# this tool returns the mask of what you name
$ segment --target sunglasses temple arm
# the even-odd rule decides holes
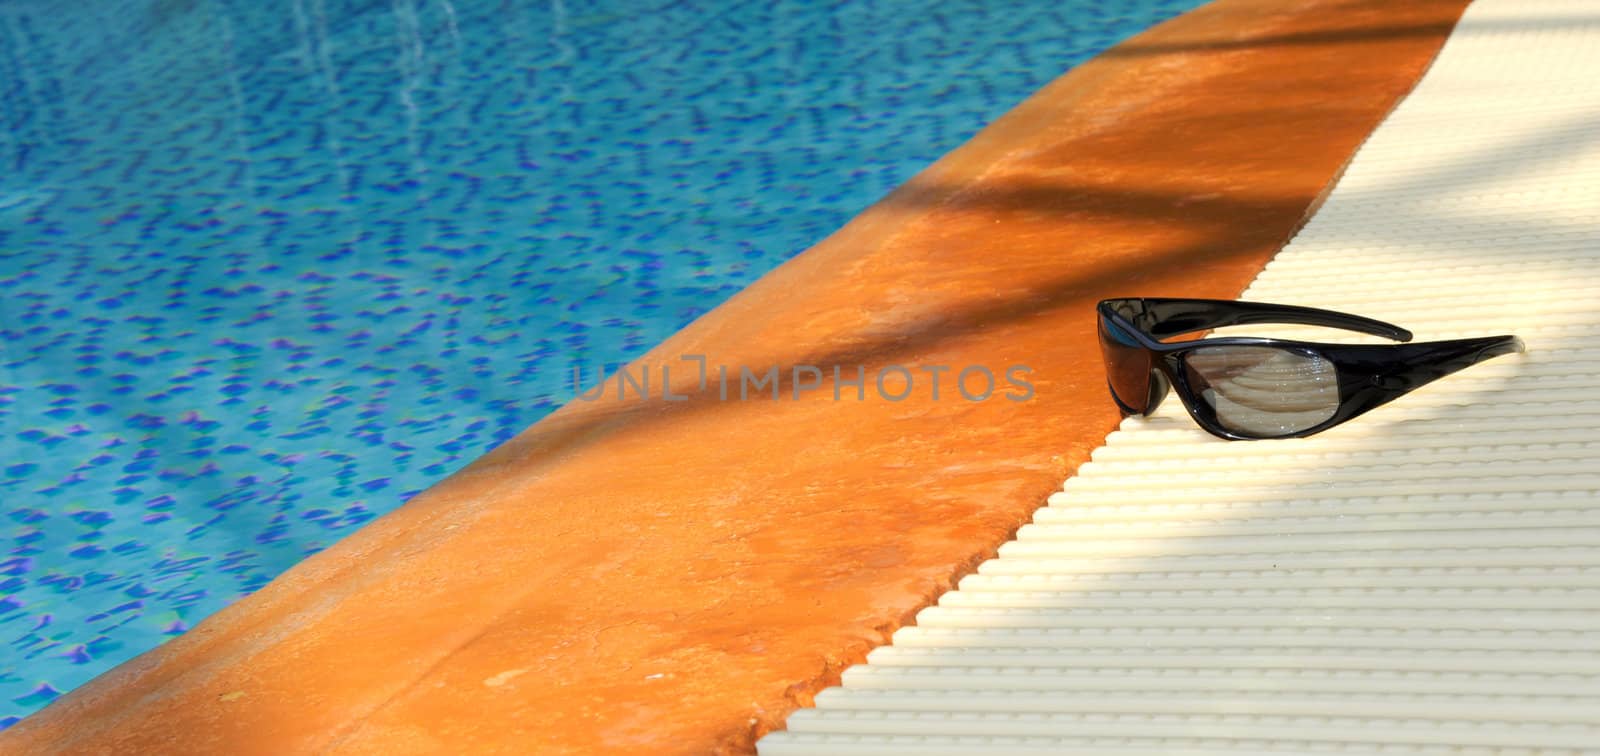
[[[1377,320],[1333,311],[1287,305],[1217,300],[1167,299],[1144,299],[1150,334],[1159,338],[1229,326],[1265,323],[1278,323],[1320,326],[1365,333],[1403,342],[1412,339],[1412,333],[1406,329]]]
[[[1327,350],[1327,354],[1344,372],[1354,356],[1357,363],[1365,363],[1367,369],[1363,370],[1373,387],[1387,394],[1384,402],[1439,379],[1497,356],[1525,352],[1524,342],[1515,335],[1498,336],[1391,346],[1365,347],[1348,347],[1345,355],[1336,350]],[[1387,351],[1387,359],[1378,355]]]

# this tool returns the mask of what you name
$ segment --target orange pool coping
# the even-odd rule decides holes
[[[1306,218],[1354,150],[1427,68],[1467,0],[1219,1],[1141,34],[1065,75],[832,235],[663,343],[629,369],[650,372],[649,398],[618,399],[614,380],[596,400],[574,402],[441,484],[175,639],[75,690],[0,735],[0,753],[25,753],[741,753],[1002,544],[1115,426],[1093,337],[1092,302],[1123,294],[1234,297]],[[963,398],[954,380],[968,366],[987,367],[998,385],[985,401]],[[875,376],[896,364],[914,381],[904,401],[881,397]],[[781,385],[740,401],[739,367],[761,377],[776,365]],[[867,375],[863,389],[833,384],[832,368]],[[899,394],[906,375],[889,369],[884,391]],[[726,401],[716,374],[719,364],[735,375]],[[950,367],[934,400],[929,368]],[[694,354],[705,356],[711,379],[700,385]],[[981,394],[981,372],[966,386]]]

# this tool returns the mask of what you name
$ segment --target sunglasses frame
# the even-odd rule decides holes
[[[1145,350],[1150,367],[1144,408],[1130,407],[1111,384],[1113,366],[1107,361],[1107,382],[1113,398],[1125,416],[1151,414],[1168,391],[1175,391],[1192,418],[1207,432],[1227,440],[1255,440],[1305,437],[1332,428],[1442,377],[1496,356],[1526,351],[1522,340],[1512,335],[1386,345],[1350,345],[1255,337],[1216,337],[1168,343],[1162,339],[1228,326],[1267,323],[1314,325],[1364,333],[1407,343],[1414,335],[1404,328],[1372,319],[1332,311],[1286,305],[1220,300],[1155,298],[1118,298],[1102,300],[1097,307],[1097,331],[1103,351],[1107,349],[1109,323],[1130,336]],[[1229,346],[1274,348],[1322,358],[1335,367],[1340,401],[1331,418],[1307,428],[1279,435],[1255,435],[1231,429],[1220,423],[1214,408],[1200,397],[1186,379],[1185,360],[1196,348]],[[1149,390],[1159,376],[1168,385],[1158,393]],[[1117,340],[1118,347],[1132,347]]]

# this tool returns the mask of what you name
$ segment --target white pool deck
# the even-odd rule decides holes
[[[1515,333],[1530,350],[1472,367],[1323,435],[1295,441],[1227,443],[1203,434],[1171,398],[1154,419],[1127,421],[1000,552],[831,688],[759,743],[760,754],[1123,754],[1295,753],[1600,754],[1600,310],[1600,3],[1593,0],[1477,0],[1419,86],[1371,137],[1320,211],[1254,282],[1242,298],[1323,307],[1371,316],[1413,329],[1420,340]],[[1257,335],[1309,335],[1308,329],[1255,327]]]

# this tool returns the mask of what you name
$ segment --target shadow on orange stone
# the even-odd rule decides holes
[[[1093,337],[1092,302],[1116,294],[1234,297],[1296,229],[1361,141],[1420,76],[1467,2],[1221,0],[1137,37],[1064,76],[827,239],[671,338],[633,366],[650,368],[651,398],[576,401],[453,477],[173,641],[98,678],[0,735],[5,753],[422,753],[737,753],[751,745],[995,550],[1100,443],[1115,423]],[[779,368],[782,397],[738,399],[738,367]],[[987,401],[963,399],[953,381],[965,366],[986,366],[999,384]],[[891,364],[909,369],[914,389],[903,402],[880,398],[875,376]],[[832,368],[866,370],[865,400],[849,386],[835,402]],[[1027,365],[1031,399],[1007,400],[1006,368]],[[793,399],[794,367],[819,367],[828,380]],[[689,355],[705,355],[712,378],[701,391]],[[716,366],[734,369],[729,399],[720,398]],[[685,401],[662,398],[662,365]],[[934,401],[928,367],[949,366]],[[904,376],[890,371],[885,389],[899,394]]]

